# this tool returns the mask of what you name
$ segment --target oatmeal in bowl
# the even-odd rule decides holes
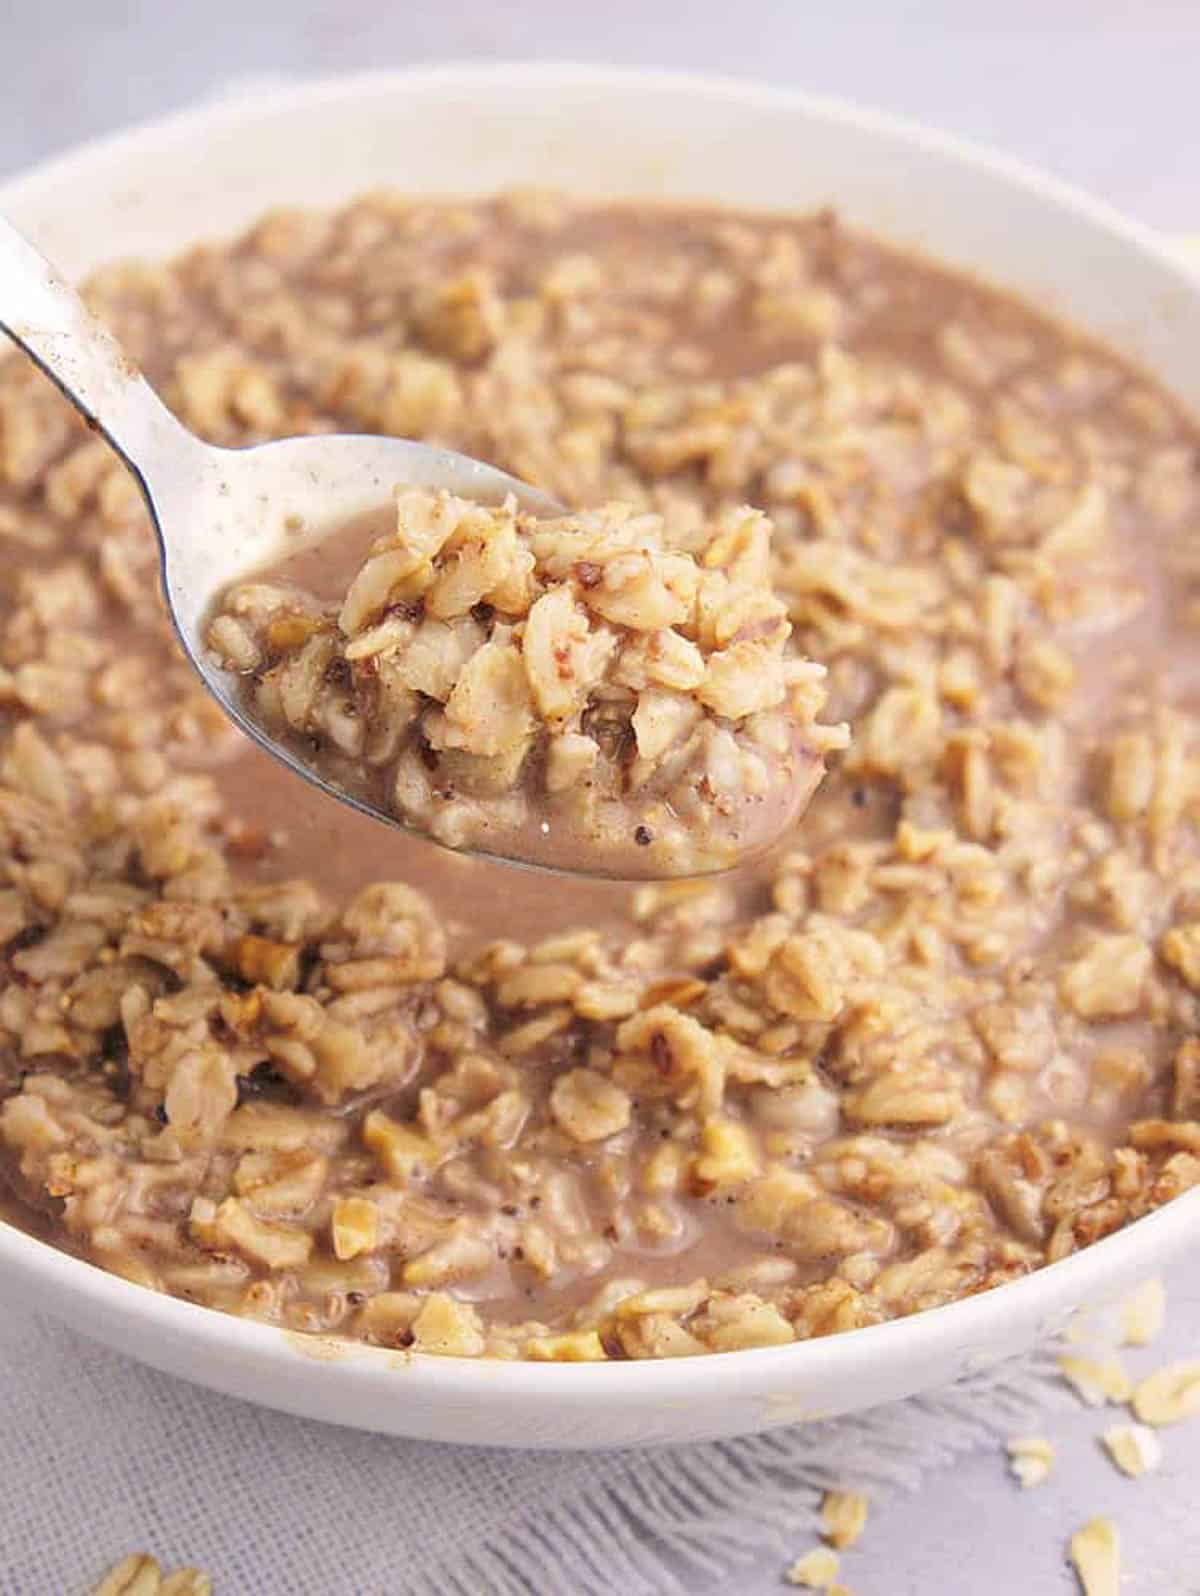
[[[824,211],[793,217],[519,193],[494,200],[434,202],[386,192],[329,212],[273,213],[234,243],[97,274],[90,296],[188,425],[223,445],[309,430],[396,431],[487,458],[553,494],[576,520],[614,503],[682,569],[703,565],[714,529],[770,523],[771,658],[792,687],[821,680],[807,721],[851,727],[806,815],[775,850],[723,880],[532,889],[498,864],[464,865],[337,817],[228,729],[181,662],[156,598],[153,542],[126,473],[39,377],[13,358],[0,370],[0,533],[13,553],[0,645],[4,705],[0,1155],[18,1211],[59,1246],[155,1291],[287,1329],[459,1357],[615,1363],[784,1345],[890,1320],[990,1290],[1079,1251],[1200,1182],[1200,769],[1195,712],[1197,445],[1192,423],[1165,391],[1101,347],[1006,296],[877,243]],[[380,619],[233,596],[223,644],[258,689],[320,635],[333,682]],[[409,682],[412,736],[451,752],[452,699]],[[491,597],[473,645],[518,650]],[[283,614],[315,619],[312,635],[268,630]]]

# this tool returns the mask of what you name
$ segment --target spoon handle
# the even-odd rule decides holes
[[[5,218],[0,216],[0,326],[48,375],[89,424],[104,435],[138,477],[143,490],[159,466],[179,468],[182,456],[202,446],[169,412],[112,335],[91,313],[75,290]]]

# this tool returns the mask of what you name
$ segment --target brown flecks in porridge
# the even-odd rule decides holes
[[[772,577],[798,653],[827,667],[828,717],[852,722],[853,743],[786,844],[730,880],[580,889],[440,853],[322,801],[228,731],[170,642],[157,596],[154,546],[125,474],[43,380],[14,358],[0,370],[0,539],[11,563],[0,629],[2,1167],[40,1232],[149,1287],[285,1326],[461,1355],[589,1359],[689,1355],[830,1334],[983,1291],[1087,1245],[1200,1182],[1200,1023],[1192,941],[1200,916],[1196,434],[1168,399],[1103,351],[1008,300],[819,221],[587,206],[538,198],[450,206],[380,196],[331,216],[273,215],[235,246],[202,248],[172,266],[114,266],[93,280],[91,298],[188,421],[222,444],[334,428],[410,432],[494,461],[574,508],[619,500],[658,517],[673,548],[750,503],[773,520]],[[1144,1401],[1189,1407],[1192,1386],[1173,1378]]]
[[[359,549],[352,529],[341,529],[224,591],[207,625],[206,640],[221,666],[244,677],[240,698],[251,719],[333,783],[450,846],[619,877],[693,875],[722,869],[762,851],[798,821],[823,773],[825,752],[845,747],[846,729],[815,724],[823,699],[824,666],[786,654],[792,625],[770,585],[770,524],[760,512],[739,506],[693,534],[686,547],[664,543],[662,517],[619,506],[547,519],[518,512],[514,501],[495,508],[424,490],[398,492],[394,528]],[[328,600],[304,579],[321,562]]]

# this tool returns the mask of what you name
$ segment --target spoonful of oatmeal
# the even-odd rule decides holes
[[[226,713],[266,750],[335,799],[451,848],[568,872],[621,878],[690,875],[725,869],[773,844],[803,813],[845,729],[820,723],[824,668],[791,652],[788,611],[770,588],[770,521],[752,508],[731,509],[683,538],[669,538],[661,518],[617,504],[573,515],[501,471],[448,450],[389,437],[332,435],[296,437],[237,451],[203,444],[172,415],[75,293],[22,237],[0,218],[0,324],[124,458],[144,495],[158,537],[166,604],[188,657]]]

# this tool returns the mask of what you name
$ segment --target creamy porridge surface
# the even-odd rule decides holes
[[[460,1355],[579,1359],[667,1356],[787,1342],[879,1321],[989,1288],[1084,1246],[1200,1181],[1200,455],[1196,434],[1168,397],[1102,350],[1006,298],[845,232],[834,220],[580,205],[546,195],[438,205],[382,195],[332,215],[271,215],[236,245],[203,248],[174,264],[113,266],[93,280],[90,297],[190,426],[220,444],[333,429],[418,435],[494,461],[576,509],[619,501],[662,518],[664,545],[688,551],[706,526],[748,504],[771,517],[773,586],[790,622],[789,656],[827,666],[825,719],[852,727],[807,816],[767,858],[720,882],[582,886],[452,857],[330,805],[245,743],[203,695],[166,630],[150,531],[127,475],[42,378],[14,357],[0,367],[0,535],[7,573],[0,617],[0,945],[0,1158],[18,1221],[130,1280],[278,1325]]]

